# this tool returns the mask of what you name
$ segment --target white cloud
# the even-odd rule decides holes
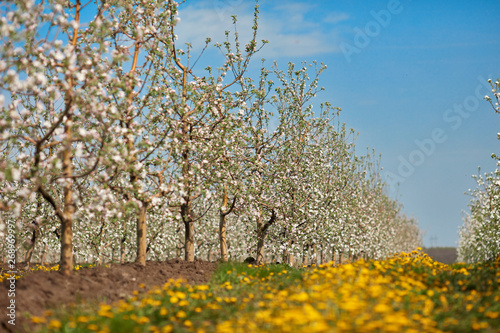
[[[303,57],[326,53],[339,52],[340,38],[335,30],[325,31],[320,22],[306,17],[308,7],[302,4],[289,5],[285,6],[279,5],[271,8],[269,3],[266,9],[260,6],[258,40],[268,39],[269,43],[259,52],[258,56],[269,60],[281,57]],[[218,0],[211,6],[181,6],[179,12],[182,19],[178,26],[177,34],[182,43],[191,42],[195,51],[204,47],[205,39],[210,36],[213,42],[225,42],[224,30],[234,31],[231,15],[237,15],[238,19],[237,27],[242,46],[251,39],[253,20],[253,3],[241,0],[225,1]]]
[[[347,13],[343,13],[333,12],[334,13],[329,13],[323,20],[323,22],[327,23],[334,24],[344,21],[348,20],[350,17]]]

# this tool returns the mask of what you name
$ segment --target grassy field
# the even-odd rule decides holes
[[[382,261],[361,261],[336,267],[331,263],[308,268],[293,268],[283,265],[271,265],[255,266],[238,263],[221,264],[209,284],[192,286],[179,281],[170,281],[164,285],[147,291],[137,290],[131,298],[112,305],[102,304],[97,307],[77,306],[62,313],[47,312],[46,316],[30,318],[42,332],[474,332],[500,332],[500,258],[493,262],[472,265],[456,264],[449,266],[434,261],[420,250],[409,253],[402,253]]]

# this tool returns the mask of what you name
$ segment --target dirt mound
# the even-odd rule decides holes
[[[20,331],[21,327],[28,322],[24,316],[25,312],[37,316],[42,316],[47,309],[63,308],[80,300],[89,301],[99,301],[111,303],[131,295],[134,290],[145,290],[162,285],[170,279],[184,278],[189,284],[203,284],[208,282],[212,273],[216,268],[217,263],[198,260],[189,263],[179,259],[173,259],[164,262],[148,261],[145,267],[135,263],[117,264],[112,264],[108,267],[82,268],[74,272],[71,277],[65,277],[58,272],[53,272],[36,271],[28,273],[16,281],[15,288],[16,323],[15,327],[8,324],[7,309],[11,298],[7,297],[9,290],[9,281],[5,280],[0,285],[0,306],[2,310],[0,316],[0,331],[15,332]]]
[[[425,248],[424,251],[425,252],[436,261],[446,264],[452,264],[456,262],[457,260],[457,248],[453,247],[434,247],[432,248]]]

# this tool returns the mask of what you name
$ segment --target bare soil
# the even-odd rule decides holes
[[[30,332],[30,322],[25,315],[42,316],[47,309],[55,310],[65,308],[80,301],[96,304],[100,302],[112,303],[132,295],[133,290],[147,290],[164,284],[170,279],[182,278],[190,284],[203,284],[209,282],[212,272],[217,268],[217,263],[198,260],[189,263],[179,259],[172,259],[164,262],[148,261],[145,267],[135,263],[113,264],[107,267],[82,268],[74,272],[69,278],[56,271],[45,272],[41,271],[29,272],[15,282],[15,298],[8,297],[10,281],[5,280],[0,285],[0,332]],[[15,299],[16,315],[15,326],[8,324],[7,307],[11,299]],[[143,289],[138,286],[144,284]],[[8,269],[3,267],[4,272]]]
[[[436,261],[446,264],[452,264],[456,262],[457,260],[457,248],[453,247],[433,247],[431,248],[425,248],[424,251],[425,252]]]

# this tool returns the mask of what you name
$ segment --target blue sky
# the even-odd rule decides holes
[[[342,121],[360,133],[357,145],[362,153],[368,145],[382,155],[382,165],[388,182],[401,184],[390,188],[390,195],[397,198],[404,204],[406,214],[417,218],[424,233],[424,246],[456,246],[458,239],[458,229],[470,198],[463,193],[476,185],[471,175],[477,174],[479,165],[484,172],[494,170],[496,164],[489,155],[499,151],[500,145],[496,137],[500,122],[500,115],[496,115],[483,97],[490,92],[485,80],[500,77],[500,39],[498,35],[500,4],[497,0],[473,1],[363,1],[359,0],[311,1],[265,1],[260,1],[260,38],[270,42],[257,57],[255,69],[259,64],[258,59],[265,57],[269,67],[275,59],[283,69],[291,61],[297,63],[314,60],[325,63],[329,67],[320,80],[326,90],[317,101],[327,100],[342,108]],[[239,19],[238,28],[243,38],[249,34],[253,12],[253,0],[190,0],[180,8],[181,21],[178,32],[181,41],[191,41],[196,51],[208,35],[220,41],[224,30],[231,28],[230,16],[236,14]]]

